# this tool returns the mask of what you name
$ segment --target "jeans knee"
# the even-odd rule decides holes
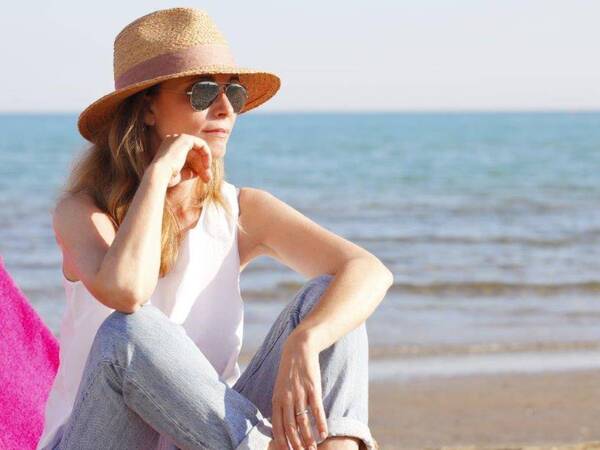
[[[153,333],[161,332],[170,321],[159,308],[151,304],[146,303],[136,311],[132,313],[126,313],[116,310],[110,313],[104,320],[99,327],[96,334],[96,339],[102,342],[104,348],[114,350],[130,344],[135,344]]]
[[[298,304],[296,308],[296,312],[299,320],[303,319],[310,311],[319,300],[333,280],[334,276],[330,274],[322,274],[311,279],[306,283],[305,283],[298,296]]]

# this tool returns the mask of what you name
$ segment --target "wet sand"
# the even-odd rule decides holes
[[[513,448],[542,449],[600,449],[600,370],[529,373],[510,373],[486,375],[472,375],[456,377],[423,378],[399,381],[372,381],[370,388],[370,428],[383,449],[399,449],[406,450],[430,448],[499,449]]]

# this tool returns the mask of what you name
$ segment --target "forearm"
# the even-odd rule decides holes
[[[137,305],[145,302],[156,287],[159,275],[161,251],[161,235],[164,204],[169,180],[169,176],[163,168],[153,163],[146,170],[123,221],[120,225],[113,241],[105,256],[100,269],[106,282],[113,286],[119,292],[126,292],[128,296]]]
[[[328,347],[367,320],[382,300],[393,282],[393,275],[377,258],[357,258],[349,261],[337,272],[323,295],[290,336],[292,340],[301,341],[320,351]]]

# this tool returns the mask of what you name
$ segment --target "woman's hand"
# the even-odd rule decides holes
[[[294,450],[308,449],[312,443],[314,450],[318,447],[311,431],[310,413],[315,419],[319,432],[327,434],[327,427],[326,418],[322,402],[321,375],[319,361],[319,351],[309,345],[307,341],[291,333],[284,345],[277,376],[274,387],[272,402],[272,420],[274,441],[277,449],[284,450],[289,450],[287,440]],[[309,412],[296,416],[296,412],[303,411],[308,408]]]
[[[160,145],[153,159],[153,163],[163,165],[171,176],[168,186],[169,188],[175,186],[181,182],[194,177],[199,176],[208,184],[212,176],[211,170],[212,156],[209,146],[204,140],[196,136],[188,134],[174,134],[167,135]]]

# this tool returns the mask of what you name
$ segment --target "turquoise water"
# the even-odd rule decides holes
[[[600,349],[600,147],[600,113],[571,113],[329,114],[263,113],[239,117],[228,145],[226,164],[227,180],[238,186],[253,186],[268,190],[313,220],[374,253],[395,273],[395,284],[367,323],[373,355],[430,355]],[[85,146],[75,127],[77,115],[5,115],[0,118],[0,251],[17,282],[51,328],[57,333],[64,300],[60,269],[61,255],[52,233],[50,211],[73,156]],[[261,257],[250,264],[241,277],[242,294],[247,301],[245,349],[255,347],[284,303],[290,300],[303,278],[270,258]]]

